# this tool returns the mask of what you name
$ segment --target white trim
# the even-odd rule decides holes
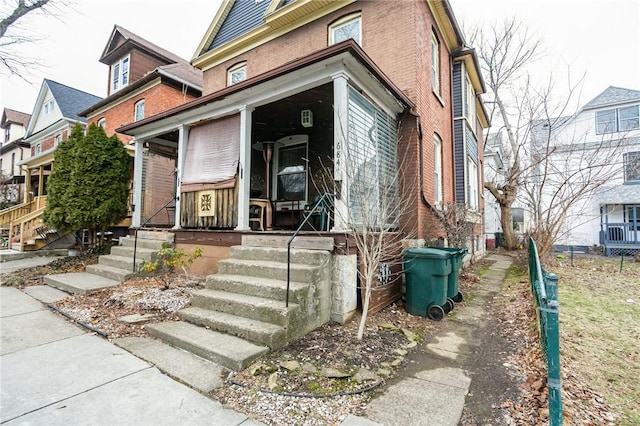
[[[130,53],[110,65],[109,79],[109,94],[114,93],[129,85],[131,81],[131,75],[130,77],[131,68]],[[126,82],[122,82],[124,74],[123,72],[125,61],[127,66],[126,78]],[[115,77],[115,68],[118,67],[117,80]]]
[[[248,62],[244,61],[234,65],[227,70],[227,86],[231,86],[238,83],[242,82],[248,78],[247,69],[247,63]],[[233,79],[233,75],[240,71],[244,71],[244,78],[234,82]]]
[[[145,105],[146,103],[144,98],[139,100],[134,104],[134,115],[133,120],[134,122],[139,121],[145,118]],[[138,114],[140,107],[141,105],[142,112],[142,116],[138,118]]]
[[[328,45],[336,44],[344,40],[335,41],[335,31],[345,27],[358,21],[358,40],[353,39],[358,45],[362,46],[362,27],[363,25],[361,12],[356,12],[343,17],[329,25],[328,30]]]
[[[253,108],[243,105],[239,108],[240,114],[240,136],[239,140],[240,146],[239,158],[238,195],[238,221],[236,229],[241,231],[250,230],[249,221],[250,178],[249,173],[251,169],[251,129]]]

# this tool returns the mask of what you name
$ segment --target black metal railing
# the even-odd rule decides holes
[[[298,235],[302,228],[309,220],[312,216],[312,214],[303,214],[303,220],[290,238],[287,243],[287,275],[286,298],[286,307],[290,306],[289,305],[290,275],[291,245],[293,241]],[[334,194],[328,193],[324,193],[311,208],[310,211],[314,212],[319,210],[321,206],[331,206],[329,200],[334,197]],[[328,217],[326,222],[330,223],[330,208],[328,207],[326,213]]]
[[[137,272],[136,267],[137,241],[138,235],[138,229],[142,228],[148,224],[153,218],[161,212],[167,209],[171,203],[175,203],[179,198],[176,194],[176,196],[170,200],[166,203],[143,222],[140,226],[135,228],[134,233],[134,243],[133,266],[133,272],[135,273]]]

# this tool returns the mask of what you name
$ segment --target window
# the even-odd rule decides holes
[[[440,93],[440,76],[439,43],[436,34],[432,32],[432,38],[431,42],[432,48],[432,58],[431,68],[432,88],[435,93],[439,95]]]
[[[15,153],[12,153],[11,158],[11,169],[10,173],[12,176],[15,175]]]
[[[142,120],[145,116],[145,101],[144,99],[135,103],[134,108],[134,121],[137,121]]]
[[[5,142],[8,142],[10,139],[10,126],[12,125],[7,125],[7,127],[5,129]]]
[[[44,105],[44,115],[46,116],[53,112],[54,108],[54,101],[55,100],[51,99],[47,101],[46,101]]]
[[[127,56],[112,65],[111,78],[112,82],[111,87],[112,92],[116,91],[127,85],[129,81],[129,56]]]
[[[435,134],[434,139],[434,188],[435,202],[438,206],[442,201],[442,152],[441,154],[442,146],[442,142],[439,136]]]
[[[60,134],[56,134],[54,137],[54,146],[58,146],[59,144],[62,140],[62,135]]]
[[[42,147],[41,143],[37,143],[35,146],[35,155],[37,155],[41,153],[42,151]]]
[[[307,159],[307,144],[303,143],[279,148],[277,156],[277,198],[281,200],[306,200],[306,180],[307,174],[305,157]]]
[[[467,181],[468,185],[467,196],[467,203],[469,208],[473,210],[478,210],[478,171],[476,163],[469,157],[468,157],[467,161],[468,177]]]
[[[98,126],[104,129],[106,129],[106,119],[104,118],[102,118],[98,120],[97,123]]]
[[[630,230],[640,230],[640,206],[626,206],[626,210],[625,212],[626,218],[626,222],[630,224]]]
[[[620,108],[596,112],[596,134],[601,134],[633,130],[640,128],[640,104],[628,107]]]
[[[362,37],[361,32],[361,14],[350,15],[335,22],[329,28],[329,45],[336,44],[349,39],[353,39],[357,44],[362,45],[361,40]]]
[[[470,81],[469,77],[465,73],[464,84],[464,114],[467,120],[472,131],[475,133],[476,129],[476,100],[475,91]]]
[[[624,182],[640,182],[640,151],[637,152],[633,152],[625,153],[623,157],[624,163]]]
[[[246,62],[242,62],[242,63],[235,65],[228,70],[228,86],[236,84],[247,79],[247,66]]]

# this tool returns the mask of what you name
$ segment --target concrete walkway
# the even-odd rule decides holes
[[[127,425],[255,425],[260,424],[237,412],[223,408],[221,404],[206,397],[194,390],[169,378],[146,362],[101,338],[88,333],[49,311],[41,302],[15,288],[0,287],[0,423],[4,425],[78,425],[82,424]]]
[[[442,327],[425,342],[424,350],[407,358],[409,365],[386,386],[382,394],[376,397],[367,405],[367,419],[350,416],[342,423],[343,426],[392,425],[424,425],[453,426],[459,424],[465,404],[469,402],[469,390],[473,380],[479,376],[473,372],[486,368],[482,363],[479,353],[487,350],[486,332],[493,315],[491,311],[493,298],[501,292],[505,275],[512,262],[508,256],[492,255],[487,259],[496,261],[483,277],[466,302],[444,318]],[[492,354],[487,361],[491,362],[495,361]],[[493,374],[501,374],[495,370]]]

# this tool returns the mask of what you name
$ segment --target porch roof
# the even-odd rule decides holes
[[[199,98],[192,101],[139,121],[117,128],[116,132],[135,136],[141,129],[153,123],[188,112],[206,105],[226,98],[232,95],[254,87],[271,80],[320,62],[342,55],[347,55],[353,58],[365,68],[405,109],[414,107],[413,103],[381,70],[366,54],[361,47],[351,40],[347,40],[285,64],[267,72]]]
[[[621,185],[617,185],[605,186],[600,189],[597,198],[600,205],[623,204],[640,204],[640,184],[623,184]]]

